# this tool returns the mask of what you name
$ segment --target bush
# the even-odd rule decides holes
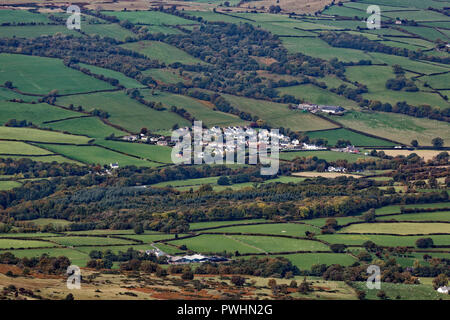
[[[416,246],[419,248],[429,248],[434,246],[434,243],[432,239],[430,238],[418,238],[416,242]]]

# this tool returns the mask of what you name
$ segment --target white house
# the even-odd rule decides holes
[[[436,290],[440,293],[449,294],[449,291],[450,287],[446,286],[442,286],[444,287],[440,287]]]

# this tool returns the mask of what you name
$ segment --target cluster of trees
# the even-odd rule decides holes
[[[67,269],[71,264],[70,260],[66,257],[62,256],[58,257],[50,257],[49,255],[45,254],[38,258],[37,257],[29,258],[26,257],[22,258],[18,258],[13,254],[9,252],[0,253],[0,264],[4,264],[15,265],[19,267],[19,268],[23,268],[25,273],[29,273],[31,270],[42,273],[49,274],[65,274],[67,271]]]
[[[389,103],[382,103],[379,101],[370,101],[366,100],[360,105],[368,108],[371,110],[377,111],[398,113],[420,118],[428,118],[443,121],[450,122],[450,108],[434,108],[429,105],[413,106],[409,104],[405,101],[401,102],[397,102],[394,106]]]
[[[249,275],[265,277],[269,277],[288,278],[299,274],[299,269],[289,260],[283,257],[252,257],[248,259],[237,259],[224,263],[210,263],[212,262],[203,263],[193,270],[195,274],[234,274]]]

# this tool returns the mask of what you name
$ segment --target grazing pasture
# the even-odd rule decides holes
[[[47,121],[51,121],[73,117],[78,117],[84,114],[56,107],[45,103],[28,104],[30,103],[5,102],[1,102],[0,124],[3,125],[7,122],[12,119],[16,119],[17,121],[26,120],[34,124],[38,125],[42,125],[42,123]]]
[[[279,95],[291,95],[306,102],[315,104],[324,105],[339,105],[347,108],[356,106],[355,102],[346,98],[333,93],[326,90],[310,84],[307,85],[302,85],[280,88],[276,90],[281,94]]]
[[[242,233],[252,233],[265,234],[282,235],[286,235],[300,237],[305,237],[305,231],[316,232],[320,229],[305,224],[283,223],[279,224],[266,224],[256,225],[240,226],[226,227],[218,229],[211,230],[210,232],[216,232],[223,233],[221,232]]]
[[[1,26],[0,31],[0,38],[24,38],[29,39],[38,37],[43,36],[51,36],[60,33],[66,35],[71,35],[79,37],[82,35],[74,30],[69,30],[66,26],[62,25],[26,25],[24,26]]]
[[[335,125],[312,114],[299,112],[300,111],[289,110],[287,106],[283,104],[275,103],[262,100],[251,99],[225,94],[223,96],[233,106],[242,111],[248,112],[253,115],[256,115],[274,127],[282,127],[300,131],[306,131],[326,129],[335,128]]]
[[[237,116],[231,114],[213,110],[214,106],[212,104],[186,96],[174,94],[166,92],[156,91],[153,95],[149,89],[141,92],[146,100],[157,102],[161,102],[168,110],[172,106],[177,106],[178,108],[182,108],[186,110],[198,120],[202,122],[209,127],[216,126],[246,125],[248,123]]]
[[[401,114],[388,113],[382,112],[356,112],[350,111],[339,118],[339,122],[347,127],[372,134],[381,137],[399,142],[408,145],[414,138],[418,141],[420,145],[427,146],[431,145],[431,140],[436,137],[440,137],[446,141],[450,141],[450,124],[444,122],[422,118],[417,118]]]
[[[159,166],[156,163],[132,157],[96,146],[84,146],[62,145],[50,145],[38,144],[39,146],[77,161],[88,164],[95,164],[108,165],[112,163],[117,163],[121,166],[134,165],[136,166],[153,167]]]
[[[358,146],[394,146],[394,143],[388,141],[367,136],[354,132],[344,128],[339,129],[326,131],[306,132],[307,136],[311,139],[315,139],[320,138],[328,140],[328,145],[335,146],[338,140],[349,140],[353,145]]]
[[[359,154],[344,153],[342,152],[328,151],[304,151],[284,152],[280,153],[280,159],[290,161],[298,157],[301,158],[316,157],[319,159],[323,159],[330,162],[340,160],[346,160],[349,162],[355,162],[361,159],[375,159],[372,157]]]
[[[44,124],[43,127],[53,128],[51,129],[65,132],[69,132],[73,134],[83,134],[93,138],[104,138],[109,136],[113,133],[116,137],[121,136],[128,134],[126,132],[119,130],[102,122],[99,118],[95,117],[82,117],[78,118],[70,119]]]
[[[37,147],[23,142],[15,141],[0,141],[0,154],[3,155],[46,155],[50,154],[47,150],[43,149]]]
[[[172,15],[157,11],[102,11],[103,14],[114,16],[121,20],[127,20],[134,24],[151,25],[155,25],[159,26],[164,25],[186,25],[195,24],[195,22]]]
[[[108,69],[90,65],[79,63],[80,67],[88,69],[93,73],[103,75],[110,78],[117,79],[121,85],[128,89],[131,88],[144,88],[147,87],[138,81],[132,78],[128,77],[121,73],[113,70]]]
[[[413,223],[403,222],[401,223],[377,223],[369,224],[371,223],[357,224],[351,225],[340,230],[339,232],[350,233],[374,233],[397,234],[401,235],[418,234],[450,233],[450,224],[442,223]]]
[[[92,94],[76,95],[68,97],[61,97],[57,99],[57,103],[66,106],[73,104],[76,106],[81,105],[87,110],[91,110],[95,108],[108,112],[110,116],[107,120],[112,123],[134,132],[139,132],[143,127],[147,128],[151,131],[170,129],[174,124],[178,124],[180,127],[188,125],[190,123],[176,114],[169,111],[158,111],[145,106],[132,99],[123,92],[108,92],[104,93],[96,93]]]
[[[52,131],[42,130],[31,128],[7,127],[0,127],[0,139],[8,140],[25,141],[31,141],[49,143],[59,143],[80,144],[84,144],[88,142],[89,138],[84,136],[70,135]]]
[[[121,142],[109,140],[99,140],[95,142],[99,145],[128,154],[140,157],[141,158],[163,163],[172,163],[171,156],[172,148],[164,146],[152,145],[145,144],[139,143],[133,143]]]
[[[58,237],[44,238],[52,241],[58,244],[66,246],[86,246],[113,245],[132,244],[136,242],[131,241],[117,238],[105,237],[87,237],[66,236],[62,237]]]
[[[51,22],[46,15],[36,13],[25,10],[14,10],[2,9],[0,12],[0,24],[7,24],[7,23],[11,24],[28,23],[47,23]]]
[[[86,92],[97,90],[101,90],[112,89],[113,87],[105,82],[86,75],[81,72],[64,66],[62,60],[51,58],[40,57],[24,55],[0,53],[0,83],[7,81],[12,81],[13,85],[23,92],[37,94],[47,94],[53,90],[57,90],[59,94],[64,94]]]
[[[3,238],[1,239],[0,240],[0,249],[4,249],[25,248],[29,248],[48,247],[52,247],[57,246],[51,242],[34,240],[29,240],[9,239]]]
[[[6,181],[0,181],[0,191],[6,191],[11,190],[22,185],[20,182],[14,181],[10,181],[4,180]]]

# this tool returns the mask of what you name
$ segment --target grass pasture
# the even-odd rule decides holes
[[[380,221],[386,220],[407,221],[445,221],[450,222],[450,211],[436,211],[438,212],[416,213],[411,213],[392,216],[380,217],[377,219]]]
[[[179,108],[183,108],[186,110],[197,119],[201,121],[208,126],[220,126],[243,125],[247,124],[247,122],[234,115],[231,114],[213,110],[214,106],[207,102],[186,96],[174,94],[166,92],[158,91],[153,96],[149,90],[142,90],[141,92],[146,100],[161,102],[168,110],[172,106],[176,106]]]
[[[116,39],[120,41],[124,41],[128,37],[135,37],[135,34],[117,24],[84,24],[82,31],[91,36],[97,35],[101,37],[108,37]]]
[[[352,245],[356,245],[360,246],[367,241],[371,241],[381,246],[389,246],[393,247],[400,246],[406,246],[415,247],[416,240],[420,238],[424,238],[424,236],[404,236],[382,235],[349,234],[338,234],[326,235],[318,235],[317,238],[325,241],[330,243],[334,243]],[[450,235],[431,235],[429,236],[425,236],[433,239],[435,245],[448,245],[450,239]]]
[[[313,232],[317,232],[318,228],[303,224],[285,223],[281,223],[279,224],[266,224],[256,225],[240,226],[226,227],[218,229],[211,230],[210,232],[216,232],[223,233],[221,232],[242,233],[255,233],[262,234],[285,235],[301,237],[305,237],[305,232],[308,231]]]
[[[232,235],[202,235],[192,238],[173,241],[169,243],[179,245],[185,244],[188,248],[197,252],[222,252],[226,250],[227,252],[254,253],[274,252],[297,251],[327,251],[330,249],[325,245],[317,241],[292,239],[286,238],[281,238],[258,236]]]
[[[12,10],[2,9],[0,12],[0,24],[3,24],[7,23],[11,24],[26,23],[46,23],[51,22],[46,15],[36,13],[25,10]]]
[[[121,73],[113,70],[108,69],[90,65],[80,63],[80,67],[88,69],[93,73],[96,74],[100,74],[110,78],[117,79],[121,85],[128,89],[131,88],[142,88],[147,87],[138,81],[132,78],[128,77]]]
[[[392,142],[363,135],[349,130],[344,128],[339,129],[326,131],[307,132],[307,134],[310,139],[315,139],[320,138],[328,140],[328,145],[332,146],[336,145],[337,141],[341,139],[344,140],[349,140],[353,145],[358,146],[395,146]]]
[[[311,270],[311,267],[316,264],[327,264],[325,265],[339,264],[343,266],[348,266],[354,263],[357,260],[351,256],[347,254],[327,253],[304,253],[300,254],[292,254],[279,256],[285,258],[289,260],[296,266],[301,270]]]
[[[14,141],[0,141],[0,154],[3,155],[46,155],[51,154],[51,153],[44,149],[39,148],[35,146],[28,144],[24,142]]]
[[[340,230],[339,232],[352,233],[372,233],[408,235],[413,234],[427,234],[442,233],[446,233],[450,234],[450,224],[442,223],[414,223],[402,222],[400,223],[389,223],[357,224],[351,225]]]
[[[99,118],[95,117],[82,117],[78,118],[70,119],[50,123],[43,125],[46,127],[51,128],[54,130],[65,132],[69,132],[73,134],[82,134],[87,135],[94,138],[104,138],[110,136],[112,133],[116,136],[122,136],[128,134],[125,132],[117,129],[102,122]]]
[[[17,257],[21,258],[26,257],[30,258],[32,257],[36,257],[38,258],[44,254],[46,254],[52,257],[67,256],[65,257],[69,258],[72,264],[77,265],[81,267],[85,267],[90,258],[88,254],[75,249],[67,248],[49,248],[47,249],[38,249],[16,250],[10,250],[9,252],[13,253]]]
[[[111,116],[107,119],[112,123],[118,125],[133,132],[139,132],[141,128],[145,127],[152,131],[170,129],[174,124],[178,123],[180,127],[188,125],[188,121],[173,113],[168,111],[158,111],[145,106],[132,99],[122,92],[109,92],[105,93],[96,93],[92,94],[76,95],[68,97],[61,97],[57,99],[57,103],[67,106],[71,104],[84,106],[88,111],[96,108],[108,112]]]
[[[133,143],[121,142],[109,140],[100,140],[95,142],[105,147],[142,158],[162,163],[172,163],[171,156],[172,148],[164,146],[142,144],[140,143]]]
[[[388,214],[397,213],[401,213],[401,207],[408,208],[437,208],[446,208],[450,207],[450,202],[442,202],[438,203],[435,203],[417,204],[395,205],[387,206],[380,208],[376,209],[376,213],[377,215]]]
[[[318,159],[322,159],[331,162],[339,160],[346,160],[349,162],[355,162],[361,159],[373,159],[372,157],[359,154],[354,154],[341,152],[329,151],[304,151],[284,152],[280,153],[280,159],[290,161],[297,157],[301,158],[304,157],[308,158],[309,157],[317,157]]]
[[[64,66],[62,60],[51,58],[23,55],[2,53],[0,56],[0,83],[7,81],[12,81],[14,86],[23,92],[37,94],[47,94],[51,91],[57,89],[59,94],[77,93],[98,90],[112,89],[113,87],[105,82],[86,75],[81,72]]]
[[[134,244],[135,242],[128,240],[116,238],[106,237],[85,237],[67,236],[63,236],[65,237],[60,237],[44,238],[52,241],[60,245],[69,246],[69,247],[74,246],[72,247],[79,246],[94,246],[113,245],[117,245]]]
[[[1,26],[0,31],[0,38],[24,38],[29,39],[38,37],[43,36],[51,36],[60,33],[60,34],[77,36],[81,36],[81,34],[73,30],[69,30],[66,26],[62,25],[27,25],[23,26]]]
[[[3,238],[1,239],[0,240],[0,249],[4,250],[5,249],[29,248],[51,247],[57,246],[51,242],[34,240],[29,240],[9,239]]]
[[[20,182],[14,181],[10,181],[4,180],[6,181],[0,181],[0,191],[6,191],[11,190],[22,185]]]
[[[291,95],[299,99],[303,99],[309,103],[312,103],[322,105],[339,105],[345,107],[354,107],[356,106],[355,102],[333,93],[326,90],[310,84],[306,85],[301,85],[289,87],[285,87],[277,89],[280,95]]]
[[[195,22],[172,15],[157,11],[102,11],[103,14],[114,16],[121,20],[127,20],[134,24],[153,25],[159,25],[157,26],[166,25],[186,25],[195,24]]]
[[[108,165],[112,163],[117,163],[121,166],[126,166],[130,165],[150,167],[155,167],[159,165],[157,163],[135,158],[96,146],[82,146],[64,145],[60,145],[38,144],[39,146],[66,157],[87,164],[93,164]]]
[[[2,102],[1,105],[0,121],[0,125],[4,124],[11,119],[15,119],[19,121],[23,120],[27,120],[27,121],[37,125],[42,125],[42,123],[47,121],[51,121],[73,117],[78,117],[84,114],[56,107],[45,103],[28,104],[30,103]]]
[[[90,138],[83,136],[72,135],[56,132],[31,128],[8,127],[0,126],[0,139],[8,140],[25,141],[31,141],[49,143],[61,143],[82,144],[87,143]]]
[[[303,113],[289,109],[286,105],[261,100],[257,100],[225,94],[221,95],[238,109],[256,115],[267,122],[274,127],[283,127],[298,131],[307,131],[336,128],[335,125],[312,114],[308,113]]]
[[[168,84],[174,84],[180,82],[184,82],[183,78],[177,74],[175,70],[167,69],[149,69],[142,72],[145,76],[150,76],[157,81]]]
[[[412,140],[416,139],[421,146],[431,145],[431,140],[436,137],[440,137],[446,141],[450,141],[450,124],[444,122],[422,118],[417,118],[405,115],[399,114],[379,112],[358,112],[350,111],[339,118],[339,122],[345,126],[360,131],[366,132],[373,135],[400,142],[404,144],[409,145]]]

